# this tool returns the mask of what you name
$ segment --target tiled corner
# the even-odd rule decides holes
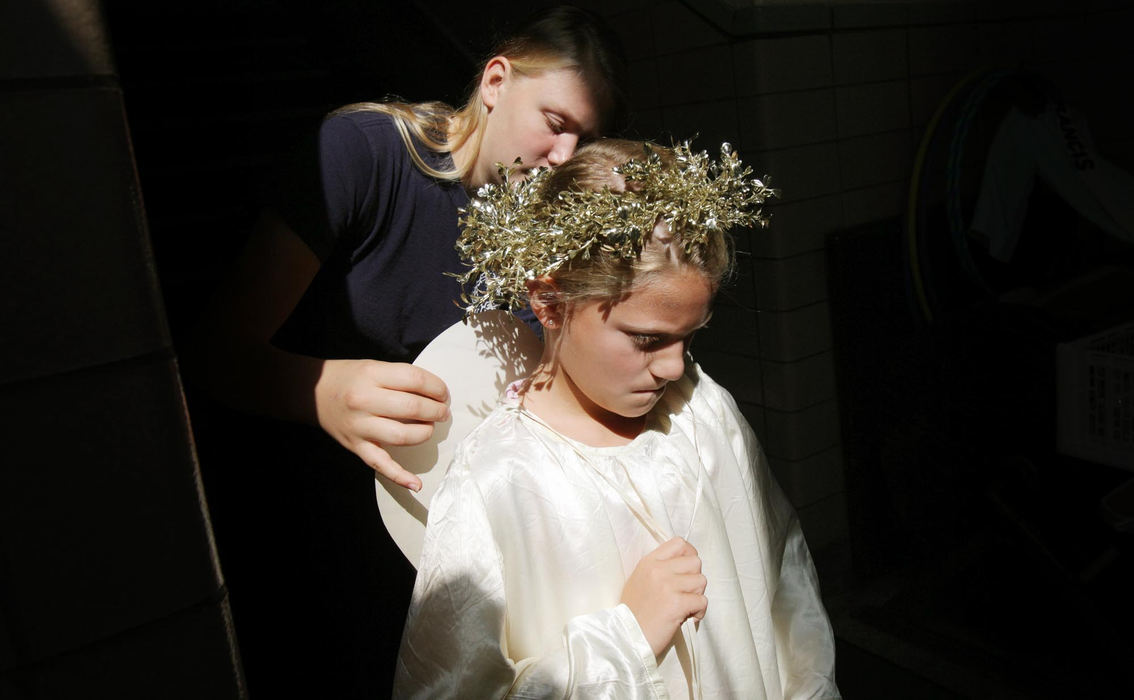
[[[660,99],[660,103],[665,106],[685,103],[717,100],[734,97],[734,90],[731,51],[727,44],[698,48],[678,53],[661,55],[657,59],[659,75],[663,77]]]
[[[60,12],[52,11],[52,3],[35,2],[25,3],[6,3],[0,23],[0,80],[49,78],[82,75],[110,75],[114,73],[112,54],[97,2],[61,2]]]
[[[842,193],[844,224],[846,228],[851,228],[859,225],[901,216],[905,211],[908,202],[909,180],[905,179]]]
[[[724,351],[751,358],[758,357],[759,343],[758,328],[756,318],[757,312],[750,308],[718,302],[714,305],[712,317],[708,325],[698,331],[691,347],[696,356],[702,351],[713,352]]]
[[[979,62],[979,50],[977,28],[976,24],[952,24],[939,26],[913,27],[909,28],[909,68],[911,76],[967,70],[974,68]]]
[[[905,79],[892,81],[845,86],[836,89],[838,135],[844,138],[905,128],[910,125],[909,84]]]
[[[656,4],[651,10],[651,17],[654,29],[654,41],[657,53],[661,55],[707,46],[727,43],[727,38],[700,15],[692,11],[685,3],[670,1]]]
[[[727,352],[705,350],[698,347],[693,355],[695,360],[705,372],[730,392],[737,402],[744,403],[763,404],[762,389],[758,361],[753,358]]]
[[[733,24],[737,32],[743,34],[805,32],[828,31],[831,26],[831,15],[826,3],[814,2],[789,2],[773,3],[763,2],[757,3],[747,2],[738,7],[733,16]]]
[[[761,345],[761,355],[763,359],[788,362],[807,357],[828,350],[832,347],[829,308],[826,301],[787,311],[761,311],[758,317]]]
[[[825,252],[818,250],[790,257],[777,259],[759,258],[754,260],[755,272],[756,298],[760,309],[777,310],[789,310],[827,299]]]
[[[734,47],[734,57],[736,69],[736,89],[739,96],[826,87],[832,84],[832,71],[830,41],[826,34],[752,39],[738,44]]]
[[[832,36],[834,79],[839,85],[902,79],[908,76],[906,30],[887,28],[837,33]]]
[[[840,424],[836,400],[829,400],[795,412],[779,411],[769,408],[764,409],[768,430],[768,441],[765,446],[768,457],[792,461],[798,461],[829,449],[840,443]]]
[[[784,411],[792,411],[799,410],[836,397],[836,390],[833,351],[825,351],[812,356],[791,362],[761,361],[761,373],[764,390],[764,404],[769,408]]]
[[[770,175],[773,186],[781,190],[781,195],[777,202],[791,202],[834,193],[840,191],[838,148],[834,142],[821,143],[753,153],[748,159],[757,173]]]
[[[8,205],[0,209],[0,228],[14,234],[0,237],[0,317],[4,318],[4,340],[0,345],[0,383],[31,378],[141,355],[169,346],[169,341],[145,228],[119,91],[106,89],[78,89],[63,91],[32,91],[0,94],[0,150],[6,162],[0,168],[0,189]]]
[[[648,7],[630,10],[612,11],[606,10],[605,20],[618,37],[621,42],[627,58],[631,62],[656,55],[653,34],[650,21],[647,15]],[[608,4],[595,0],[589,4],[598,5]]]
[[[775,149],[832,140],[836,137],[835,105],[833,91],[829,88],[763,95],[739,99],[740,128],[744,147],[750,149]]]
[[[651,57],[630,61],[627,66],[628,88],[628,97],[634,110],[657,108],[661,102],[661,94],[659,88],[659,79],[656,59]]]
[[[698,150],[706,150],[715,157],[719,154],[719,150],[723,141],[736,144],[739,134],[736,116],[736,101],[731,99],[720,100],[667,107],[663,109],[663,119],[667,134],[673,139],[681,141],[697,137],[692,146]]]
[[[831,0],[832,21],[834,29],[848,29],[869,27],[904,26],[909,22],[909,2],[862,2],[862,0]]]
[[[804,536],[811,550],[820,550],[846,541],[849,537],[846,500],[843,494],[836,494],[818,502],[797,510]]]
[[[908,178],[912,162],[912,135],[908,129],[895,131],[841,140],[838,146],[838,151],[842,190],[851,190]]]
[[[798,461],[788,461],[776,459],[769,460],[773,472],[791,502],[797,509],[806,507],[845,490],[844,460],[842,446],[837,446]]]
[[[811,251],[822,250],[825,244],[825,236],[841,227],[843,219],[841,195],[837,194],[787,203],[776,202],[765,210],[771,215],[771,222],[768,228],[754,232],[752,240],[753,255],[766,258],[779,258],[788,257]]]

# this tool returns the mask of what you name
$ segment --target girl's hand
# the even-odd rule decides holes
[[[382,445],[413,445],[426,441],[432,435],[433,423],[449,419],[447,387],[438,377],[414,365],[366,360],[325,360],[315,388],[315,400],[318,423],[323,429],[377,472],[402,486],[415,491],[421,489],[421,480],[394,461]]]
[[[669,646],[682,623],[688,618],[703,619],[708,601],[704,594],[708,581],[701,573],[701,561],[695,548],[680,537],[675,537],[643,557],[624,585],[621,600],[632,611],[655,655],[659,656]]]

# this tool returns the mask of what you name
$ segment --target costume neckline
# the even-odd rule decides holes
[[[637,451],[658,433],[660,427],[657,417],[657,411],[662,402],[658,402],[647,415],[642,431],[626,444],[609,446],[594,446],[566,435],[552,426],[545,420],[521,404],[518,388],[524,380],[517,380],[507,387],[502,401],[505,406],[529,422],[537,425],[579,451],[599,456],[617,456],[622,453]]]

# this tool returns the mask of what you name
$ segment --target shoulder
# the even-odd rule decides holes
[[[371,111],[356,111],[332,114],[323,121],[319,133],[322,157],[342,157],[365,158],[369,160],[382,160],[393,156],[401,159],[407,155],[405,145],[392,117],[384,113]]]

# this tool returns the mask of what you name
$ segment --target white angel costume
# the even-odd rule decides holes
[[[684,378],[671,384],[640,435],[626,446],[595,448],[562,436],[507,396],[458,447],[449,471],[431,504],[422,557],[398,662],[395,698],[742,698],[746,700],[840,697],[834,681],[834,639],[820,599],[816,575],[794,511],[771,476],[760,446],[731,396],[690,361]],[[698,550],[707,582],[708,609],[702,622],[687,621],[669,649],[657,660],[629,608],[618,602],[625,582],[642,557],[673,536],[682,536]]]

